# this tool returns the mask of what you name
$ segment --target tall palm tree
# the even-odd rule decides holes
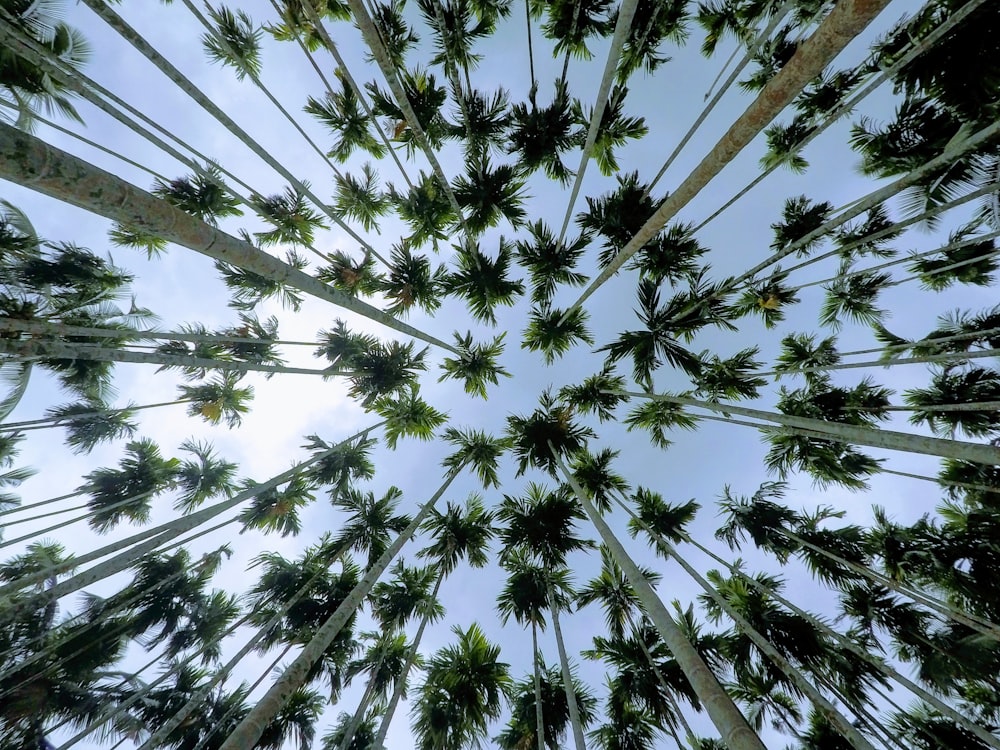
[[[508,664],[498,661],[500,648],[489,642],[478,625],[472,623],[466,631],[457,625],[452,629],[458,640],[454,645],[442,647],[428,662],[426,678],[417,702],[413,727],[420,750],[458,750],[477,746],[486,735],[489,722],[499,717],[512,687]]]

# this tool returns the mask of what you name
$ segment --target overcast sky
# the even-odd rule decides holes
[[[140,436],[151,437],[168,456],[189,436],[210,440],[224,457],[239,462],[240,475],[262,481],[306,457],[302,437],[315,432],[333,442],[375,421],[347,398],[345,385],[308,376],[250,376],[257,397],[241,428],[231,431],[185,417],[182,406],[139,412]],[[707,544],[718,524],[713,501],[728,483],[737,494],[750,494],[768,477],[760,462],[767,449],[756,430],[707,421],[697,432],[679,434],[669,451],[659,451],[641,434],[594,422],[601,438],[590,446],[620,449],[617,467],[632,483],[657,490],[673,503],[696,497],[704,507],[691,529]],[[442,352],[431,350],[421,393],[435,406],[451,413],[451,424],[502,432],[507,414],[533,410],[542,388],[577,382],[600,369],[601,357],[579,347],[551,366],[518,347],[529,305],[499,309],[497,331],[467,319],[460,304],[449,299],[435,317],[412,313],[407,321],[443,339],[470,329],[478,341],[509,330],[503,363],[515,376],[492,390],[489,402],[470,398],[456,381],[437,383]],[[230,70],[207,64],[198,41],[202,30],[181,4],[129,3],[119,9],[134,26],[269,151],[324,197],[333,193],[333,175],[249,81],[238,82]],[[95,50],[86,73],[266,194],[282,191],[286,184],[80,4],[69,4],[65,20],[83,31]],[[779,172],[698,234],[717,277],[741,272],[765,257],[784,198],[800,194],[841,206],[875,187],[857,174],[858,157],[845,146],[846,125],[832,128],[804,152],[812,167],[806,175]],[[729,39],[710,63],[699,56],[700,35],[692,24],[693,39],[652,77],[639,73],[632,82],[626,109],[645,118],[651,134],[618,151],[622,172],[636,171],[648,181],[700,111],[704,94],[733,45]],[[136,274],[136,301],[158,313],[162,331],[199,320],[212,329],[238,320],[209,260],[173,245],[165,257],[150,261],[140,254],[115,248],[114,260]],[[424,635],[425,654],[451,641],[450,626],[478,623],[499,643],[516,679],[530,670],[530,636],[513,622],[501,627],[493,607],[504,577],[495,564],[484,573],[459,569],[441,589],[447,617]],[[933,510],[941,495],[931,483],[875,476],[870,493],[814,489],[808,477],[792,477],[792,507],[834,506],[846,512],[846,521],[865,523],[876,503],[904,523]],[[88,456],[74,456],[61,444],[61,431],[29,432],[21,458],[40,472],[22,486],[25,504],[73,491],[89,470],[118,463],[123,445],[101,446]],[[247,587],[246,563],[264,549],[294,556],[323,530],[337,531],[337,517],[323,496],[303,512],[304,532],[296,538],[235,533],[233,526],[197,541],[195,551],[231,542],[235,553],[219,573],[217,585],[237,592]],[[372,490],[379,494],[393,484],[404,490],[404,507],[411,512],[439,486],[445,445],[404,441],[394,454],[378,449]],[[107,250],[108,221],[2,182],[0,195],[25,211],[42,237],[55,241],[74,241],[99,253]],[[937,316],[956,307],[979,309],[996,302],[991,292],[974,286],[931,296],[910,283],[887,290],[881,301],[891,312],[888,328],[913,339],[932,327]],[[264,39],[263,79],[322,147],[333,143],[321,127],[300,111],[308,95],[322,96],[321,84],[296,45]],[[485,57],[471,77],[482,92],[505,86],[514,102],[525,99],[528,81],[522,11],[518,5],[511,20],[475,50]],[[770,363],[786,333],[816,330],[821,292],[814,286],[776,329],[766,330],[757,319],[743,318],[738,333],[705,332],[689,348],[727,355],[755,344]],[[282,339],[309,340],[339,317],[356,329],[391,338],[389,330],[309,298],[296,315],[268,302],[257,309],[260,317],[278,315]],[[189,171],[83,102],[86,135],[171,178]],[[634,328],[634,273],[624,273],[598,291],[586,304],[598,346],[625,328]],[[752,179],[765,146],[760,137],[678,216],[683,221],[699,221]],[[669,171],[656,194],[678,184],[750,100],[733,88]],[[177,375],[138,365],[119,365],[115,373],[120,405],[176,399]],[[563,617],[567,646],[583,676],[603,699],[603,668],[577,656],[604,627],[600,609],[593,607]],[[543,218],[558,230],[569,191],[536,175],[527,186],[529,219]],[[38,135],[148,190],[152,177],[40,125]],[[928,382],[926,366],[834,373],[837,384],[855,385],[866,373],[899,392]],[[571,63],[570,92],[592,106],[608,45],[594,43],[592,60]],[[11,420],[37,418],[50,405],[70,400],[39,372]],[[359,32],[343,22],[332,31],[357,80],[384,83],[376,68],[364,64]],[[698,591],[693,583],[633,543],[635,558],[665,573],[664,599],[692,600]],[[784,571],[797,602],[808,608],[830,611],[832,596],[807,580],[794,564]],[[535,28],[540,103],[548,103],[561,63]],[[893,469],[933,476],[937,470],[935,459],[869,450]],[[506,461],[503,490],[485,493],[489,504],[522,492],[528,480],[544,480],[537,471],[515,480],[513,462]],[[616,184],[590,165],[576,209]],[[80,553],[102,542],[81,523],[56,537]],[[847,324],[838,342],[843,351],[876,346],[869,332]],[[947,234],[912,232],[895,243],[900,251],[931,248]],[[863,112],[880,119],[890,113],[894,102],[887,88],[863,102]],[[399,237],[400,223],[388,219],[370,240],[384,255]],[[570,562],[577,585],[597,573],[599,557],[579,555]],[[399,710],[388,742],[393,749],[410,746],[406,709]],[[323,233],[317,249],[359,251],[337,228]],[[836,263],[818,263],[792,279],[800,283],[833,276]],[[882,31],[914,3],[895,2],[872,27]],[[460,501],[477,488],[472,477],[461,476],[445,499]],[[406,62],[427,64],[431,32],[418,23],[422,43]],[[310,348],[285,348],[291,365],[316,367]],[[447,176],[461,172],[460,155],[452,144],[441,155]],[[274,20],[268,2],[240,4],[258,22]],[[516,233],[506,223],[482,240],[487,251]],[[857,65],[864,55],[863,39],[847,49],[837,65]],[[260,228],[254,216],[221,223],[229,231]],[[376,166],[383,180],[404,184],[388,158]],[[548,663],[558,662],[553,635],[546,631],[541,642]],[[167,495],[155,507],[153,523],[172,517]],[[339,710],[354,711],[360,686],[347,690]],[[657,388],[680,388],[677,376],[665,371],[656,380]],[[775,570],[772,562],[747,549],[742,554],[761,569]],[[237,677],[254,680],[265,662],[254,660]],[[703,571],[715,566],[691,549],[690,560]],[[428,167],[420,156],[406,165],[411,176]],[[561,290],[555,305],[571,303],[578,290]],[[595,268],[596,242],[580,270]],[[320,52],[316,57],[329,76],[334,63]],[[623,518],[613,514],[611,526],[625,536]],[[706,736],[714,736],[706,718],[694,722]],[[358,154],[343,169],[356,170],[366,159]],[[772,409],[774,387],[757,404]],[[109,591],[127,579],[122,576],[95,591]],[[565,162],[575,169],[579,155],[574,151]],[[419,542],[404,553],[411,563]],[[451,252],[442,244],[441,262]]]

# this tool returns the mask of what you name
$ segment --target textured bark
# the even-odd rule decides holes
[[[457,475],[459,470],[453,470],[438,490],[420,510],[406,528],[376,562],[337,609],[319,629],[311,640],[224,742],[219,750],[244,750],[255,746],[264,730],[290,698],[295,691],[303,685],[309,671],[330,645],[350,618],[360,607],[374,585],[406,543],[410,541],[423,521]]]
[[[726,747],[730,750],[766,750],[764,745],[698,652],[678,626],[647,580],[567,469],[557,453],[552,452],[566,479],[571,485],[592,522],[617,563],[622,569],[636,593],[645,611],[668,647],[718,730]]]
[[[387,706],[373,744],[373,750],[382,750],[393,716],[404,691],[407,677],[416,660],[421,639],[430,619],[429,615],[425,615],[421,620],[412,645],[408,654],[406,662],[402,671],[395,682],[393,693]],[[443,570],[439,575],[432,593],[432,601],[436,601],[440,587],[444,578]]]
[[[690,537],[684,535],[684,540],[693,545],[729,570],[732,574],[740,576],[747,584],[769,596],[835,640],[841,645],[863,660],[894,680],[925,702],[993,748],[1000,749],[1000,740],[982,727],[972,722],[965,716],[910,680],[886,662],[875,658],[851,640],[800,608],[777,592],[762,584]],[[655,535],[662,545],[665,540],[644,524],[647,532]]]
[[[455,347],[426,334],[374,307],[341,292],[244,241],[221,231],[113,175],[9,125],[0,122],[0,177],[122,223],[138,227],[219,261],[225,262],[289,286],[380,323],[401,333],[427,342],[461,356]]]
[[[766,421],[789,427],[802,429],[823,434],[832,440],[890,450],[922,454],[992,465],[1000,464],[1000,449],[989,445],[909,434],[895,431],[870,428],[817,419],[789,415],[737,406],[729,403],[709,402],[667,395],[628,392],[624,395],[653,399]]]
[[[560,661],[563,684],[566,695],[570,719],[576,750],[586,750],[585,741],[569,664],[559,620],[558,610],[550,581],[547,583],[547,595]]]
[[[793,100],[795,96],[827,66],[847,44],[864,29],[890,0],[840,0],[817,31],[799,47],[792,58],[764,87],[755,100],[722,137],[710,152],[678,187],[660,206],[635,235],[584,291],[568,312],[578,309],[588,297],[604,283],[707,185],[718,173]]]

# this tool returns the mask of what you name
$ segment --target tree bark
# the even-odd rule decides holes
[[[255,745],[268,724],[277,714],[296,690],[304,684],[308,672],[330,645],[348,620],[360,607],[374,585],[406,543],[410,541],[437,501],[458,474],[460,468],[451,471],[439,489],[423,506],[406,528],[376,562],[337,609],[318,630],[313,638],[224,742],[219,750],[244,750]]]
[[[628,578],[646,612],[700,699],[729,750],[766,750],[764,745],[698,652],[678,626],[647,580],[572,476],[556,452],[552,451],[555,459],[567,480],[578,496],[587,514],[614,558]]]
[[[591,283],[567,312],[577,310],[588,297],[610,278],[674,216],[702,190],[757,135],[793,100],[796,95],[826,67],[849,42],[863,30],[887,4],[889,0],[843,0],[838,2],[817,31],[799,47],[791,59],[766,85],[755,100],[733,124],[711,151],[644,224],[636,234]]]
[[[577,750],[586,750],[584,736],[573,682],[560,624],[558,610],[549,576],[551,571],[547,570],[547,596],[560,660],[561,670],[575,745]]]
[[[125,224],[133,225],[219,261],[223,261],[289,286],[380,323],[396,331],[445,349],[461,357],[462,353],[453,346],[396,319],[387,313],[338,291],[309,275],[243,241],[221,231],[111,174],[4,123],[0,123],[0,175],[11,181],[63,201]]]

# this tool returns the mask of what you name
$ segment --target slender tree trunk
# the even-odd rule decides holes
[[[352,14],[372,54],[385,77],[390,90],[406,121],[427,158],[438,181],[456,215],[464,225],[464,215],[448,180],[434,151],[430,146],[422,126],[409,100],[379,35],[378,31],[361,0],[346,0]]]
[[[535,700],[535,713],[537,750],[545,750],[545,739],[544,724],[540,678],[540,657],[538,645],[537,630],[537,624],[534,617],[531,622],[532,641],[533,651],[533,676]]]
[[[173,401],[135,406],[108,409],[97,411],[75,413],[63,416],[48,417],[14,423],[0,424],[0,432],[17,432],[64,427],[69,426],[72,421],[76,419],[99,417],[117,413],[122,413],[194,402],[193,399],[179,399]]]
[[[427,614],[422,618],[402,671],[395,682],[393,693],[388,704],[372,746],[374,750],[383,750],[385,742],[393,716],[404,691],[407,677],[414,664],[419,653],[418,649],[425,629],[431,617]],[[445,573],[440,571],[431,596],[431,601],[436,601]]]
[[[375,680],[377,675],[373,673],[370,677],[366,685],[365,690],[345,732],[344,737],[337,750],[348,750],[364,718],[366,710],[375,692]]]
[[[138,227],[208,256],[282,283],[373,320],[406,335],[422,340],[461,356],[455,347],[397,320],[387,313],[336,290],[313,277],[239,239],[225,233],[105,171],[4,123],[0,123],[0,175],[16,183],[122,223]]]
[[[706,580],[677,552],[673,546],[663,540],[665,552],[681,566],[684,570],[727,615],[735,624],[778,669],[785,674],[796,688],[811,701],[818,712],[857,750],[875,750],[867,740],[813,685],[807,678],[758,631]]]
[[[308,672],[327,649],[349,619],[360,607],[374,585],[406,543],[410,541],[437,501],[458,474],[458,469],[451,471],[439,489],[415,516],[411,522],[377,561],[337,609],[318,630],[316,634],[256,705],[243,719],[219,750],[244,750],[256,744],[267,725],[277,714],[296,690],[304,684]]]
[[[21,589],[36,585],[54,575],[60,575],[80,566],[124,550],[128,551],[61,582],[41,597],[61,597],[125,570],[144,555],[185,532],[191,530],[260,493],[281,485],[343,446],[385,423],[381,422],[359,432],[318,454],[263,483],[255,485],[229,499],[186,516],[164,523],[40,571],[28,574],[0,587],[0,597],[7,596]],[[0,626],[10,622],[22,612],[44,604],[36,595],[0,611]]]
[[[636,625],[632,617],[631,612],[627,612],[628,621],[632,628],[637,641],[660,686],[664,693],[685,733],[685,739],[693,750],[701,750],[698,740],[680,709],[680,708],[653,657],[645,643],[641,632]],[[674,733],[675,740],[679,748],[683,745]]]
[[[629,580],[643,607],[703,704],[729,750],[767,750],[763,744],[701,656],[676,623],[647,580],[567,469],[554,449],[552,454],[608,549]]]
[[[801,609],[778,592],[764,585],[686,534],[680,537],[691,544],[752,587],[773,599],[826,634],[861,659],[898,683],[966,730],[972,733],[989,746],[1000,750],[1000,741],[993,734],[976,724],[929,692],[910,680],[887,663],[877,659],[854,642],[809,613]],[[661,548],[669,550],[669,542],[641,519],[622,502],[618,501],[619,505],[640,525]],[[931,648],[936,646],[928,642]]]
[[[237,372],[263,372],[273,374],[297,374],[331,376],[352,374],[324,369],[300,368],[240,361],[225,361],[208,358],[117,349],[31,338],[18,340],[0,340],[0,352],[41,359],[73,359],[109,362],[147,364],[153,364],[162,367],[188,367]]]
[[[550,579],[551,571],[547,568],[546,585],[548,602],[560,660],[562,677],[567,700],[569,713],[575,744],[577,750],[586,750],[586,748],[573,680],[562,634],[557,607]]]
[[[1,517],[35,508],[64,500],[81,496],[88,491],[84,489],[70,493],[29,504],[20,505],[11,509],[0,512]]]
[[[587,136],[559,236],[558,245],[562,246],[574,207],[593,148],[596,142],[623,47],[631,30],[632,23],[639,0],[623,0],[620,5],[615,28],[597,95],[595,106],[589,124]],[[581,0],[577,1],[576,13],[579,14]],[[577,20],[574,16],[574,29]]]
[[[659,400],[681,405],[691,406],[725,414],[733,414],[823,434],[832,440],[890,450],[922,454],[992,465],[1000,464],[1000,449],[993,446],[917,435],[887,430],[869,428],[830,421],[789,415],[737,406],[729,403],[711,402],[662,394],[635,392],[622,392],[629,396]]]
[[[887,4],[889,0],[841,0],[834,8],[817,31],[799,47],[791,59],[763,88],[756,99],[734,123],[706,157],[659,207],[634,236],[592,282],[566,313],[577,310],[592,293],[609,279],[674,216],[688,203],[757,135],[790,103],[799,92],[823,70],[850,41],[862,31]]]

